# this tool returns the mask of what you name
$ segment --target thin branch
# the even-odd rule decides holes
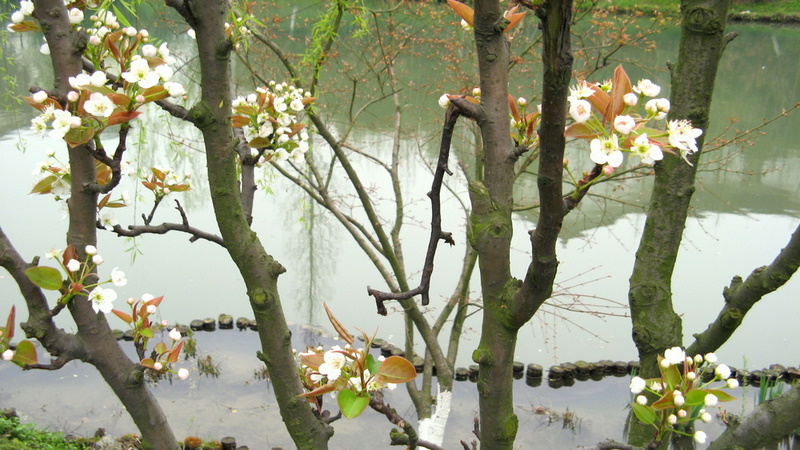
[[[431,228],[428,246],[419,286],[406,292],[397,293],[385,292],[367,288],[368,294],[375,298],[378,314],[386,316],[387,312],[384,302],[388,300],[394,300],[409,299],[417,295],[422,294],[422,305],[427,305],[429,301],[430,278],[433,271],[435,253],[438,247],[439,240],[443,240],[451,245],[455,245],[451,233],[443,232],[441,228],[441,208],[440,195],[443,179],[445,173],[452,174],[447,166],[454,127],[461,113],[460,108],[454,103],[446,110],[438,161],[434,175],[431,190],[428,195],[431,201]]]
[[[225,248],[225,245],[222,237],[196,228],[189,225],[188,217],[178,200],[174,200],[177,204],[176,209],[180,212],[182,223],[163,223],[159,225],[149,225],[148,221],[146,225],[129,225],[127,229],[119,225],[115,225],[111,230],[119,236],[133,237],[145,234],[165,234],[170,231],[180,231],[192,235],[189,240],[192,243],[200,239],[203,239],[217,244]],[[100,224],[97,228],[104,228]]]

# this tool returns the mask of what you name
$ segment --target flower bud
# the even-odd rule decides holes
[[[614,171],[614,167],[613,167],[609,165],[605,165],[602,170],[602,174],[605,176],[610,176],[612,175]]]
[[[161,371],[163,367],[163,364],[159,362],[155,362],[153,366],[156,371]]]
[[[75,91],[69,91],[67,94],[67,99],[71,102],[75,102],[80,98],[79,94]]]
[[[48,98],[48,94],[44,91],[40,90],[41,91],[38,91],[32,95],[32,100],[37,103],[42,103]]]
[[[183,368],[182,368],[178,370],[178,376],[180,380],[185,380],[187,379],[189,375],[189,371],[187,369]]]

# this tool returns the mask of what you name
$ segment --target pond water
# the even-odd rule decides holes
[[[753,145],[739,145],[707,155],[699,181],[673,283],[675,308],[683,317],[686,342],[715,318],[723,300],[720,293],[734,275],[743,275],[773,260],[800,221],[800,126],[796,114],[767,126]],[[644,219],[640,205],[646,204],[650,182],[642,180],[593,192],[622,201],[589,198],[566,220],[558,251],[561,263],[556,297],[521,332],[516,359],[545,366],[574,360],[636,359],[626,312],[628,280]],[[270,252],[288,269],[280,284],[286,314],[293,323],[327,326],[321,303],[326,302],[342,322],[399,343],[403,333],[400,312],[390,310],[388,318],[377,316],[365,286],[384,287],[378,273],[344,230],[308,202],[292,184],[276,175],[267,178],[272,195],[258,195],[253,226]],[[164,319],[183,323],[224,313],[245,317],[251,315],[241,279],[223,248],[207,242],[188,243],[188,237],[177,233],[126,240],[101,232],[98,248],[110,267],[119,266],[128,274],[129,284],[119,292],[122,299],[148,292],[166,297],[159,311]],[[211,353],[218,347],[226,369],[225,380],[200,379],[157,388],[180,432],[215,436],[234,435],[255,449],[262,445],[289,445],[283,430],[253,436],[244,423],[254,415],[279,423],[272,395],[251,378],[257,364],[255,334],[219,332],[201,342]],[[735,117],[734,129],[749,129],[800,101],[800,75],[795,66],[800,50],[800,28],[736,24],[729,27],[741,34],[729,47],[721,65],[708,135],[718,137]],[[35,137],[28,130],[31,111],[11,104],[0,115],[0,145],[3,181],[0,187],[0,225],[21,253],[29,258],[63,244],[66,224],[50,197],[27,195],[35,180],[29,172],[50,148],[63,160],[67,158],[61,142]],[[88,434],[98,426],[130,430],[129,419],[95,381],[88,369],[72,364],[57,373],[19,373],[2,364],[3,385],[0,389],[0,406],[44,405],[22,413],[44,424]],[[536,433],[549,428],[525,408],[542,405],[563,413],[568,408],[583,419],[577,430],[549,431],[564,445],[591,444],[606,437],[621,438],[627,392],[627,378],[579,383],[581,389],[520,388],[521,439],[542,438]],[[800,280],[795,278],[750,310],[744,325],[718,353],[722,362],[753,370],[774,363],[800,365],[798,318],[800,314]],[[418,274],[427,237],[427,192],[431,174],[420,159],[431,159],[441,112],[434,107],[437,94],[422,101],[407,93],[408,108],[418,112],[407,126],[418,131],[401,145],[409,155],[402,169],[409,206],[403,238],[408,272]],[[170,146],[158,130],[163,118],[154,113],[144,116],[136,139],[148,145],[131,156],[144,162],[165,163],[195,173],[195,189],[180,198],[194,227],[217,232],[202,173],[206,165],[195,141]],[[454,232],[457,247],[439,250],[432,289],[431,313],[451,294],[463,254],[463,217],[453,197],[445,200],[445,227]],[[34,52],[40,42],[28,37],[13,38],[4,48],[21,88],[47,78],[43,57]],[[675,59],[679,31],[669,30],[656,37],[656,50],[648,53],[632,51],[625,57],[636,58],[645,67],[663,67],[666,61]],[[464,402],[449,422],[459,440],[468,438],[476,405],[471,383],[457,383],[456,400]],[[522,277],[529,258],[527,235],[536,218],[530,213],[515,214],[514,271]],[[379,155],[388,155],[390,142],[386,125],[356,127],[352,140]],[[467,366],[478,339],[479,323],[476,315],[468,321],[457,365]],[[0,312],[22,304],[13,281],[4,273],[0,274]],[[389,187],[370,163],[362,161],[357,164],[365,182],[379,190]],[[135,207],[117,215],[123,224],[133,222],[151,207],[149,198],[141,197]],[[338,124],[342,99],[322,96],[319,102],[322,112]],[[337,435],[344,436],[376,426],[374,421],[337,422]],[[647,76],[666,87],[666,73],[629,66],[632,80]],[[407,65],[413,79],[442,78],[410,60]],[[177,214],[166,201],[155,220],[179,221]],[[380,104],[368,110],[378,124],[389,113],[388,105]],[[179,36],[171,44],[177,53],[190,47],[187,37]],[[62,390],[74,395],[69,402],[44,400]],[[298,346],[316,343],[317,337],[300,332]],[[573,148],[573,160],[589,164],[585,153]],[[409,408],[403,395],[394,394],[390,402]],[[479,300],[479,285],[474,284],[470,298]],[[593,314],[570,312],[575,308],[595,310]],[[59,317],[61,326],[70,329],[70,320]],[[176,123],[171,131],[182,133],[187,130]],[[184,401],[191,401],[190,413],[185,413]],[[127,189],[135,190],[138,184],[130,180]],[[133,262],[131,246],[140,252]],[[213,396],[211,412],[205,400]],[[381,205],[388,214],[392,205]]]

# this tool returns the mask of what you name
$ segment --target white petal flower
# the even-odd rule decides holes
[[[77,272],[80,268],[81,262],[75,259],[71,259],[67,262],[66,266],[67,268],[70,272]]]
[[[620,133],[624,135],[629,135],[634,128],[636,124],[634,119],[630,116],[626,115],[618,115],[614,120],[614,128]]]
[[[700,419],[705,423],[710,423],[712,419],[712,416],[708,412],[704,412],[700,414]]]
[[[169,81],[174,73],[172,69],[169,65],[165,64],[160,65],[155,67],[154,70],[159,76],[163,81]]]
[[[651,165],[658,161],[663,159],[663,153],[659,147],[650,141],[646,133],[641,134],[634,139],[633,144],[630,148],[631,153],[640,157],[642,165],[643,164]]]
[[[92,262],[96,265],[101,265],[104,261],[104,260],[101,255],[94,255],[92,258]]]
[[[146,89],[155,86],[158,82],[160,78],[159,74],[151,70],[146,59],[137,59],[132,61],[127,71],[121,74],[122,78],[129,83],[137,83],[142,88]]]
[[[86,112],[96,117],[109,117],[113,112],[116,106],[110,98],[100,93],[95,92],[91,94],[90,98],[84,104],[84,108]]]
[[[735,378],[728,378],[726,383],[728,388],[733,389],[737,388],[739,387],[739,383],[737,379]]]
[[[438,100],[439,107],[446,108],[450,105],[450,100],[448,96],[448,94],[443,94]]]
[[[613,135],[609,138],[595,138],[590,143],[590,159],[597,164],[607,164],[612,167],[619,167],[623,161],[623,156],[618,144],[618,139],[616,135]]]
[[[638,97],[635,93],[630,92],[623,95],[623,101],[626,105],[630,106],[634,106],[638,103]]]
[[[189,376],[189,372],[187,369],[183,368],[182,368],[178,370],[178,378],[181,380],[186,380]]]
[[[97,248],[93,245],[86,245],[85,248],[85,253],[88,255],[93,255],[97,254]]]
[[[2,354],[2,359],[6,361],[10,361],[14,356],[14,351],[10,349],[6,349]]]
[[[175,82],[168,81],[163,84],[164,88],[168,91],[171,97],[180,97],[186,94],[185,88],[179,83]]]
[[[643,395],[638,395],[636,398],[636,402],[641,405],[646,405],[647,403],[647,398]]]
[[[111,272],[111,279],[113,284],[118,287],[122,287],[127,284],[127,280],[124,272],[115,267]]]
[[[47,92],[43,91],[40,90],[33,94],[32,97],[33,101],[37,103],[43,103],[48,97],[48,96]]]
[[[91,86],[99,87],[103,86],[109,81],[104,71],[96,71],[89,77]]]
[[[182,334],[181,333],[177,328],[173,328],[168,334],[169,338],[173,340],[174,341],[178,341],[182,338]]]
[[[705,356],[705,361],[710,364],[715,364],[718,360],[717,356],[713,353],[707,353]]]
[[[80,90],[86,86],[91,84],[91,80],[89,74],[81,73],[74,77],[69,77],[68,80],[71,87],[77,90]]]
[[[320,365],[318,369],[321,374],[327,376],[328,380],[331,381],[337,379],[341,374],[341,370],[344,366],[346,362],[346,358],[344,354],[334,351],[328,351],[323,355],[324,363]]]
[[[700,444],[704,444],[707,440],[707,436],[705,432],[701,431],[697,431],[694,435],[694,441]]]
[[[676,424],[678,419],[676,415],[672,414],[670,414],[667,419],[668,423],[672,425],[674,425]]]
[[[573,120],[578,123],[582,123],[588,120],[591,116],[591,105],[588,101],[581,99],[577,99],[570,102],[569,113]]]
[[[646,385],[646,381],[642,378],[638,376],[634,376],[631,380],[629,387],[632,394],[639,394],[645,389]]]
[[[653,97],[657,96],[660,92],[661,88],[648,79],[642,79],[633,88],[634,92],[644,95],[648,97]]]
[[[715,369],[715,374],[719,379],[726,380],[731,377],[731,371],[730,369],[727,365],[723,364],[719,364]]]
[[[679,407],[685,404],[685,397],[682,395],[674,395],[673,397],[673,401],[675,405]]]
[[[683,363],[685,359],[685,354],[684,350],[679,347],[672,347],[674,348],[667,349],[664,354],[664,358],[672,365],[678,365]]]
[[[157,54],[157,49],[154,45],[150,44],[146,44],[140,48],[140,52],[144,58],[151,58],[156,56]]]
[[[77,8],[73,8],[68,11],[69,19],[70,23],[74,25],[80,24],[83,20],[84,19],[84,15],[83,11]]]
[[[716,395],[712,394],[707,394],[704,398],[704,404],[706,407],[710,407],[715,406],[718,404],[718,399]]]
[[[98,286],[89,293],[88,300],[92,303],[92,307],[96,313],[102,312],[107,313],[111,312],[112,308],[112,303],[117,297],[116,292],[112,289],[105,289]]]
[[[650,117],[656,120],[663,120],[666,116],[670,109],[670,103],[668,99],[664,98],[650,99],[645,105],[645,109],[648,113]]]
[[[22,12],[18,11],[15,11],[15,12],[11,14],[11,19],[12,23],[17,24],[22,22],[25,20],[25,16]]]

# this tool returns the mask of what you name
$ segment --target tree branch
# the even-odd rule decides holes
[[[126,229],[119,225],[115,225],[111,230],[119,236],[133,237],[145,234],[165,234],[170,231],[180,231],[193,235],[189,240],[192,243],[200,239],[203,239],[217,244],[223,247],[226,247],[223,238],[219,236],[196,228],[189,225],[188,217],[178,200],[174,200],[177,204],[176,208],[179,212],[182,219],[182,223],[163,223],[159,225],[149,225],[149,221],[147,225],[129,225]],[[97,228],[104,228],[100,224]]]
[[[454,103],[446,110],[438,161],[433,179],[431,190],[428,195],[431,201],[431,231],[420,283],[418,287],[405,292],[398,293],[384,292],[367,287],[368,294],[375,298],[378,314],[386,316],[387,310],[383,303],[388,300],[410,299],[418,294],[422,295],[422,305],[427,305],[429,301],[430,278],[433,271],[435,254],[440,240],[455,246],[451,233],[441,231],[441,205],[440,196],[444,173],[453,174],[447,167],[452,137],[455,125],[461,113],[459,108]]]

